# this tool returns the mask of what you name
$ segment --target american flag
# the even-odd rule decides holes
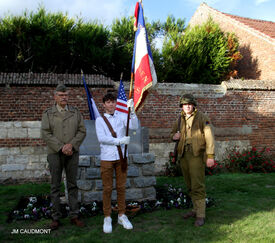
[[[120,84],[118,94],[116,107],[116,111],[119,112],[123,113],[128,114],[127,102],[127,98],[125,93],[124,86],[122,82],[122,80],[120,80]]]

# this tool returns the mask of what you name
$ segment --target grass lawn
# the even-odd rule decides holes
[[[49,184],[31,184],[4,186],[0,185],[0,242],[75,242],[79,243],[84,242],[131,242],[144,243],[148,242],[153,243],[168,242],[194,242],[198,243],[205,242],[264,242],[268,243],[275,242],[275,173],[270,174],[223,174],[207,177],[207,195],[215,199],[215,206],[208,208],[206,212],[207,216],[206,223],[203,227],[197,228],[193,227],[194,219],[183,220],[182,216],[187,210],[176,209],[166,210],[162,209],[150,213],[138,214],[131,220],[135,228],[131,231],[124,230],[121,226],[116,223],[117,219],[115,213],[113,216],[113,234],[104,234],[102,231],[103,215],[83,219],[87,226],[80,229],[70,224],[68,218],[60,220],[63,225],[57,230],[45,235],[29,234],[11,234],[12,229],[48,229],[51,221],[47,219],[36,221],[18,221],[6,224],[7,214],[17,203],[20,196],[26,196],[48,194],[50,189]],[[162,185],[167,183],[177,187],[185,188],[182,177],[157,177],[157,184]]]

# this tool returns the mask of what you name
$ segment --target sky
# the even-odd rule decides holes
[[[49,12],[60,12],[67,13],[69,17],[75,18],[80,17],[85,21],[92,21],[96,19],[101,23],[107,26],[111,25],[113,20],[116,18],[133,15],[135,6],[136,0],[0,0],[0,19],[8,15],[22,15],[24,11],[36,11],[42,5]],[[222,12],[249,18],[266,20],[275,22],[275,0],[193,0],[168,0],[164,1],[160,0],[143,0],[144,15],[150,22],[159,20],[164,22],[169,14],[177,18],[185,19],[186,23],[187,24],[200,4],[204,2],[209,6],[217,10]]]

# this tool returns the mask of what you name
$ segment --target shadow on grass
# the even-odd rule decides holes
[[[117,215],[113,214],[113,234],[103,234],[102,229],[103,218],[102,215],[84,219],[87,226],[83,229],[79,229],[71,225],[68,219],[62,219],[63,226],[58,230],[46,235],[14,234],[10,234],[13,229],[48,228],[50,220],[43,219],[38,221],[17,221],[10,224],[3,223],[6,218],[2,215],[7,212],[17,203],[15,201],[7,203],[4,198],[16,198],[16,194],[23,185],[18,185],[16,190],[9,188],[4,189],[0,185],[1,199],[1,219],[0,236],[3,242],[15,241],[22,242],[101,242],[177,242],[271,242],[274,237],[275,193],[275,179],[274,174],[224,174],[207,177],[207,192],[209,196],[215,199],[215,206],[207,209],[207,217],[205,226],[198,228],[193,227],[194,219],[183,220],[182,216],[187,210],[176,209],[164,210],[158,210],[151,213],[138,214],[131,220],[134,226],[133,231],[127,231],[117,224]],[[172,178],[164,177],[160,177],[156,180],[158,185],[171,184],[176,187],[181,187],[185,189],[182,177],[176,177]],[[41,185],[32,185],[29,189],[29,193],[36,191],[31,187],[41,187]]]

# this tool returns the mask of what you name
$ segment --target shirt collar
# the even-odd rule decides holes
[[[63,108],[57,104],[56,103],[56,107],[59,112],[61,112],[65,110],[66,111],[68,111],[68,106],[67,105]]]
[[[197,108],[195,108],[189,117],[190,117],[194,116],[197,112]],[[183,117],[187,117],[185,112],[183,111],[182,110],[181,114]]]
[[[106,113],[104,113],[104,116],[108,118],[115,117],[116,117],[116,111],[113,115]]]

